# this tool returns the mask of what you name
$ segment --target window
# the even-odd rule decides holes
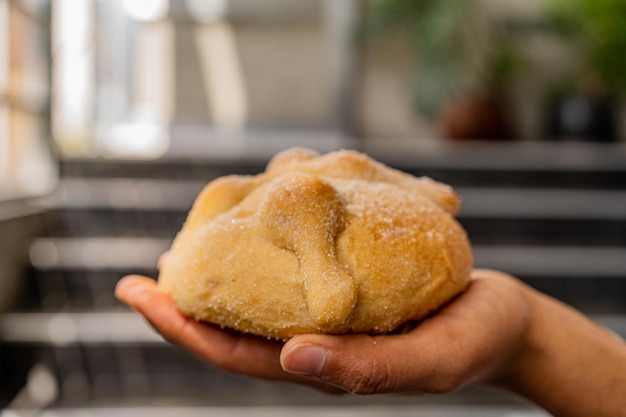
[[[56,183],[57,171],[50,142],[48,108],[49,86],[49,46],[47,33],[49,2],[44,0],[14,1],[0,0],[0,200],[40,195],[50,191]]]

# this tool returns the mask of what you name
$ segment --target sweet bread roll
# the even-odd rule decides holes
[[[199,195],[160,272],[159,288],[171,296],[183,314],[228,328],[272,338],[284,339],[300,333],[382,333],[391,331],[406,322],[422,318],[465,289],[472,264],[472,253],[466,234],[454,219],[460,200],[451,188],[427,178],[417,178],[385,166],[356,151],[340,151],[320,156],[309,150],[293,149],[274,156],[264,173],[254,176],[228,176],[213,180]]]

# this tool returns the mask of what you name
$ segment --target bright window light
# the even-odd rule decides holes
[[[248,106],[245,82],[241,63],[238,56],[234,33],[232,27],[224,22],[196,28],[195,37],[206,86],[205,93],[208,99],[215,125],[222,128],[242,128],[246,121]]]
[[[167,15],[169,8],[169,0],[123,0],[123,7],[129,17],[141,21],[154,21],[162,19]]]
[[[227,0],[187,0],[186,3],[188,9],[191,15],[197,20],[204,23],[209,23],[219,21],[224,19],[227,13],[228,8],[228,4]]]

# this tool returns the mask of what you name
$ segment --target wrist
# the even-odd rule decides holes
[[[593,415],[598,416],[617,416],[626,406],[626,402],[621,394],[626,391],[626,349],[624,342],[571,307],[522,284],[529,307],[529,323],[517,353],[495,385],[522,396],[546,409],[554,415],[572,417]]]
[[[542,295],[523,283],[519,281],[520,293],[527,307],[527,314],[526,325],[519,339],[515,350],[498,375],[491,381],[494,386],[528,397],[527,386],[531,386],[537,382],[539,370],[543,369],[549,364],[549,350],[545,345],[546,341],[545,332],[545,316]]]
[[[540,304],[536,298],[540,295],[521,281],[514,279],[515,289],[519,299],[518,305],[522,307],[518,309],[523,325],[519,326],[518,334],[513,343],[509,353],[502,358],[499,365],[494,371],[486,384],[519,394],[519,382],[528,378],[527,370],[532,368],[533,362],[542,360],[541,334],[542,330],[541,316],[543,315]]]

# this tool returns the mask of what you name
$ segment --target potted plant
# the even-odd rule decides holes
[[[451,138],[464,138],[487,139],[511,137],[510,119],[507,110],[506,87],[518,68],[521,61],[516,49],[514,38],[507,23],[489,15],[480,0],[379,0],[372,3],[366,13],[364,26],[367,36],[383,36],[391,33],[403,35],[408,41],[414,54],[412,100],[415,109],[424,116],[438,120],[444,135]]]
[[[582,58],[581,64],[555,88],[549,100],[548,123],[548,133],[553,138],[567,138],[572,137],[600,141],[610,141],[616,139],[616,113],[620,96],[626,89],[626,3],[622,0],[551,0],[548,4],[547,15],[550,26],[561,37],[574,45],[577,55]]]

